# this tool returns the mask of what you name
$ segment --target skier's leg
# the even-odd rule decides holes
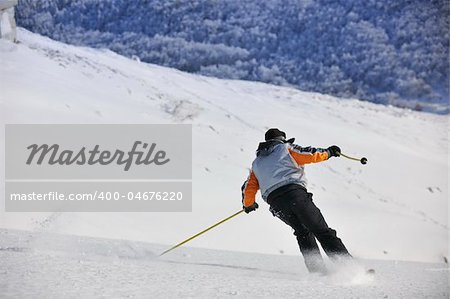
[[[298,244],[304,258],[305,265],[311,273],[326,273],[326,268],[318,246],[315,238],[313,233],[312,233],[303,225],[299,223],[295,225],[296,228],[293,235],[296,235]]]
[[[314,235],[303,225],[301,223],[290,210],[288,207],[284,209],[281,207],[275,207],[271,206],[271,213],[278,218],[294,229],[294,235],[296,236],[299,248],[304,258],[305,264],[309,272],[314,273],[325,273],[326,269],[318,246],[315,239]]]
[[[309,231],[311,231],[319,241],[327,255],[333,258],[340,256],[351,257],[348,251],[341,240],[336,234],[336,231],[328,226],[321,212],[312,201],[312,194],[302,190],[295,190],[289,194],[294,197],[290,202],[292,211]]]

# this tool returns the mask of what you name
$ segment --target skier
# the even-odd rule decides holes
[[[242,186],[243,208],[247,214],[257,209],[258,205],[255,201],[255,196],[258,190],[261,190],[262,197],[270,206],[271,213],[293,228],[300,250],[303,255],[307,269],[311,272],[326,273],[326,269],[315,238],[321,243],[322,247],[328,256],[335,260],[343,257],[352,258],[340,238],[336,236],[336,231],[328,226],[321,212],[312,201],[312,193],[307,191],[304,169],[305,164],[321,162],[340,155],[340,148],[334,144],[326,149],[309,147],[302,147],[293,143],[296,138],[286,139],[286,134],[275,127],[265,132],[265,141],[259,144],[249,177]]]

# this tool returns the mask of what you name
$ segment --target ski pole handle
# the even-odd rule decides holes
[[[359,159],[360,158],[356,158],[349,156],[348,156],[342,153],[340,153],[340,156],[344,157],[351,160],[358,161],[362,164],[364,165],[367,164],[368,161],[366,157],[363,157]]]

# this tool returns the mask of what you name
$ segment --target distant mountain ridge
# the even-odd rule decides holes
[[[320,0],[315,1],[273,0],[269,1],[207,0],[192,1],[184,0],[171,1],[163,0],[134,1],[118,0],[99,1],[85,0],[68,1],[64,0],[22,0],[18,6],[17,17],[18,24],[30,30],[67,43],[110,49],[128,57],[137,56],[143,61],[176,68],[185,71],[223,78],[252,80],[284,85],[291,85],[306,91],[315,91],[342,97],[353,97],[374,102],[437,112],[448,112],[449,78],[449,1],[403,1],[371,0],[362,2],[343,0],[334,1]]]

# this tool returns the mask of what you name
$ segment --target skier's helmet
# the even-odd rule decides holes
[[[286,136],[285,132],[282,131],[277,128],[270,128],[265,134],[265,139],[266,141],[276,139],[284,141],[286,140]]]

